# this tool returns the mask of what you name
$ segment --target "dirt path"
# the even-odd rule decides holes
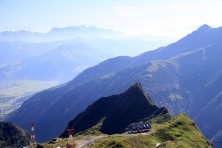
[[[90,137],[86,137],[82,139],[75,142],[76,148],[86,148],[90,146],[88,145],[91,145],[93,143],[95,142],[93,141],[103,138],[107,136],[88,136]]]
[[[76,148],[87,148],[92,144],[96,141],[94,140],[98,140],[109,136],[107,135],[108,136],[104,135],[100,135],[102,136],[89,136],[84,138],[77,141],[75,141],[75,144]],[[118,135],[119,136],[137,136],[142,134],[143,135],[147,135],[153,133],[151,132],[147,133],[143,133],[133,134],[123,134],[111,135],[111,137],[114,137]]]

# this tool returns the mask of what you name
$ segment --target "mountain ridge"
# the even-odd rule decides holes
[[[118,95],[113,95],[108,97],[104,97],[99,99],[92,104],[88,106],[86,110],[76,116],[76,118],[70,121],[67,128],[75,128],[74,133],[82,132],[97,125],[98,123],[102,127],[97,127],[99,131],[105,134],[109,134],[124,133],[129,125],[139,122],[143,121],[143,122],[151,120],[157,117],[163,117],[164,115],[166,121],[171,119],[171,115],[164,107],[160,108],[155,105],[152,101],[150,97],[145,93],[139,83],[135,83],[123,93]],[[68,136],[65,130],[62,135],[64,137]]]
[[[8,41],[13,42],[17,41],[34,42],[38,43],[39,42],[50,42],[66,40],[70,40],[75,38],[78,37],[88,38],[97,37],[107,38],[108,36],[111,38],[121,36],[123,36],[123,33],[110,30],[96,27],[94,26],[89,27],[83,26],[68,26],[70,27],[58,28],[53,28],[51,31],[44,33],[33,32],[24,30],[18,31],[8,31],[0,32],[0,41]]]
[[[217,28],[213,29],[213,28],[206,29],[202,29],[202,27],[205,28],[209,28],[203,26],[207,26],[209,25],[204,25],[199,28],[181,39],[174,43],[170,44],[169,45],[165,47],[161,47],[151,51],[146,52],[134,57],[126,57],[121,61],[117,62],[120,64],[125,68],[137,66],[146,62],[158,60],[165,60],[173,57],[176,55],[195,50],[206,46],[205,44],[209,45],[210,44],[211,46],[211,41],[214,37],[215,35],[213,34],[219,34],[216,32],[221,32],[220,36],[222,37],[222,27]],[[109,59],[105,61],[100,63],[100,64],[93,67],[89,68],[85,71],[84,71],[79,75],[77,77],[74,81],[74,82],[79,81],[82,81],[77,79],[81,79],[85,74],[87,71],[87,75],[92,75],[99,72],[93,72],[95,71],[99,71],[100,67],[105,67],[106,69],[106,63],[111,62],[109,63],[115,62],[119,60],[122,60],[118,57],[110,59]],[[110,74],[108,73],[102,73],[98,75],[97,74],[96,78],[105,74]],[[113,73],[114,73],[118,71],[118,67],[119,65],[117,63],[117,67]],[[208,38],[212,38],[211,40],[206,42],[205,40],[208,40]],[[203,39],[199,39],[197,38],[201,38],[200,35],[203,35]],[[87,76],[84,76],[86,77],[82,79],[86,79]],[[203,43],[205,45],[200,45]],[[191,42],[192,43],[187,43],[187,42]],[[184,47],[182,46],[187,45]],[[220,41],[215,41],[218,42]],[[98,65],[98,70],[97,68]]]

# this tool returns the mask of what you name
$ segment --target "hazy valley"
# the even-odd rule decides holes
[[[25,31],[10,32],[10,31],[0,33],[0,80],[1,84],[0,98],[1,103],[0,108],[1,113],[0,118],[2,119],[10,112],[20,107],[22,103],[35,93],[42,90],[64,83],[72,79],[85,69],[94,65],[106,59],[120,55],[127,55],[130,53],[133,55],[139,54],[142,50],[157,47],[164,43],[161,41],[148,41],[140,39],[124,37],[123,33],[103,29],[95,27],[90,27],[81,26],[77,27],[56,28],[47,33],[37,33]],[[138,51],[133,50],[139,45],[142,45]],[[135,52],[129,52],[129,50],[133,51]]]
[[[78,75],[72,80],[64,84],[38,93],[33,96],[22,104],[20,108],[6,119],[11,121],[28,130],[30,128],[29,121],[35,121],[38,126],[36,128],[38,140],[42,142],[59,136],[66,127],[69,121],[76,117],[81,112],[85,110],[87,106],[91,104],[95,101],[100,98],[122,93],[130,86],[137,82],[141,83],[142,87],[146,93],[148,93],[153,100],[158,106],[167,108],[171,114],[176,115],[183,113],[188,114],[197,124],[197,125],[206,137],[216,143],[220,137],[220,102],[220,81],[221,72],[220,57],[221,53],[220,49],[222,46],[220,40],[222,33],[221,27],[217,28],[212,28],[208,25],[204,25],[178,41],[167,46],[158,48],[155,50],[149,51],[133,57],[123,56],[112,58],[104,61],[96,65],[86,69]],[[76,123],[72,126],[78,126]],[[216,116],[219,118],[214,118]]]

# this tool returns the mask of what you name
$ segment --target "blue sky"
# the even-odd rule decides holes
[[[166,36],[179,38],[194,30],[203,24],[208,24],[213,27],[217,27],[222,26],[222,1],[220,0],[80,0],[7,0],[0,0],[0,31],[9,31],[26,30],[38,32],[46,32],[55,27],[77,26],[81,25],[94,26],[121,31],[134,35],[139,35],[143,34],[155,36]]]

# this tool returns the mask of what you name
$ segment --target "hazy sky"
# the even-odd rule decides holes
[[[102,27],[125,32],[131,34],[146,34],[154,36],[170,36],[178,38],[194,30],[203,24],[208,24],[213,27],[217,27],[222,26],[222,0],[0,0],[0,31],[13,30],[11,31],[22,30],[26,30],[40,32],[46,32],[55,27],[77,26],[81,25]]]

